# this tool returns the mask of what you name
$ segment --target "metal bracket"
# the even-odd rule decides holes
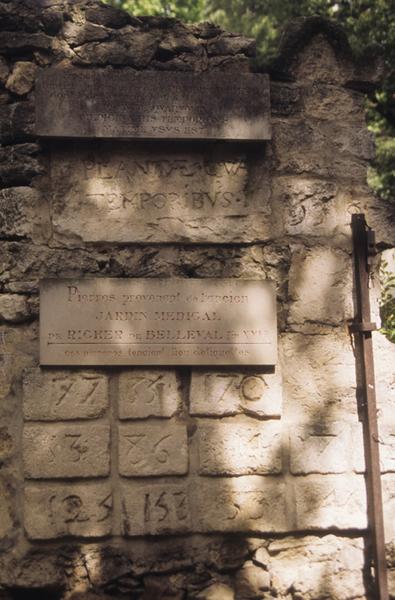
[[[377,330],[377,327],[376,323],[370,322],[366,323],[360,322],[354,322],[350,323],[349,328],[350,332],[354,333],[363,332],[369,332]]]

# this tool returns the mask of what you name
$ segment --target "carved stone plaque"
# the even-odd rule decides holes
[[[269,281],[248,281],[229,279],[126,279],[99,278],[80,280],[43,280],[40,286],[40,365],[273,365],[276,361],[276,304],[274,287]]]
[[[54,137],[138,139],[162,138],[167,139],[244,140],[270,140],[269,80],[267,75],[247,73],[240,74],[218,73],[197,74],[166,72],[135,72],[127,69],[119,70],[88,70],[55,67],[44,71],[39,77],[36,87],[36,135]]]
[[[268,162],[262,150],[251,145],[233,148],[231,144],[199,145],[183,142],[170,145],[164,142],[142,142],[135,144],[128,142],[104,141],[76,141],[53,145],[51,149],[51,192],[54,235],[63,244],[104,241],[113,242],[229,242],[262,240],[275,235],[277,214],[272,214],[270,203],[270,178]]]

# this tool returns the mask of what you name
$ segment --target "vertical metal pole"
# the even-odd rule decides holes
[[[364,214],[353,214],[352,219],[352,225],[356,294],[356,317],[351,329],[354,334],[360,362],[361,390],[362,400],[361,412],[363,421],[364,447],[365,454],[368,520],[368,526],[370,535],[371,553],[374,569],[374,582],[376,590],[374,598],[378,600],[389,600],[387,577],[387,567],[385,553],[384,525],[379,454],[379,440],[377,418],[372,339],[372,331],[376,326],[370,322],[369,277],[369,268],[370,258],[374,252],[374,234],[367,226]]]

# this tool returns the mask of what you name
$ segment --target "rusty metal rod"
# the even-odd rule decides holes
[[[370,536],[370,553],[374,569],[375,600],[389,600],[385,551],[384,524],[379,453],[379,439],[377,417],[372,338],[372,327],[370,311],[369,286],[369,269],[372,255],[375,253],[374,232],[368,228],[364,214],[352,214],[352,231],[355,281],[356,301],[356,316],[351,329],[355,338],[358,359],[360,363],[361,403],[360,410],[363,426],[364,447],[366,470],[365,476],[367,493],[368,528]]]

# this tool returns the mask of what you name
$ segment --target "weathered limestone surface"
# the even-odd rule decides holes
[[[190,410],[191,414],[198,415],[223,417],[242,413],[267,418],[280,417],[282,410],[282,396],[281,379],[276,368],[276,373],[254,374],[243,374],[234,372],[212,373],[203,373],[199,371],[193,371],[192,376],[190,396],[191,401]]]
[[[25,477],[29,479],[62,478],[104,476],[109,475],[109,462],[110,458],[109,451],[110,434],[108,425],[80,425],[26,424],[23,433],[23,446],[24,468]]]
[[[170,146],[164,142],[155,142],[155,158],[152,154],[152,142],[141,143],[131,151],[128,143],[109,141],[94,144],[84,143],[61,144],[53,149],[51,163],[51,180],[53,188],[53,222],[56,239],[67,245],[101,241],[116,242],[163,242],[186,241],[199,242],[213,241],[234,242],[270,238],[277,218],[272,213],[269,202],[270,194],[268,165],[262,150],[239,145],[236,149],[220,144],[199,146],[177,142]],[[106,223],[105,231],[100,225],[104,219]]]
[[[119,381],[119,419],[142,419],[148,417],[163,417],[170,418],[180,411],[181,405],[181,396],[175,373],[174,371],[163,371],[152,369],[133,369],[133,372],[127,371],[120,374]]]
[[[24,501],[25,527],[29,539],[50,539],[72,535],[84,537],[100,537],[111,533],[112,497],[111,490],[107,483],[93,484],[70,484],[66,486],[61,484],[47,484],[41,485],[27,484],[25,488]]]
[[[207,421],[199,421],[199,472],[203,475],[237,475],[258,474],[263,475],[280,473],[282,469],[281,458],[281,423],[276,421],[268,423],[236,421],[232,419],[231,423],[224,421],[212,424]]]
[[[119,471],[122,476],[137,477],[167,475],[185,475],[188,469],[187,431],[185,425],[173,423],[153,422],[128,424],[124,423],[119,425]]]
[[[87,419],[101,417],[105,412],[108,405],[108,387],[106,375],[95,372],[72,372],[64,370],[46,371],[37,368],[28,370],[24,373],[23,382],[23,407],[25,420],[32,421],[36,420],[51,421],[77,419]]]
[[[351,214],[364,211],[381,249],[395,247],[394,206],[374,198],[366,184],[366,170],[373,153],[372,136],[366,131],[363,90],[374,88],[381,70],[375,56],[356,62],[341,30],[317,17],[294,21],[284,34],[279,55],[270,68],[271,140],[263,144],[178,142],[68,141],[42,143],[35,135],[35,87],[38,75],[53,65],[85,74],[131,71],[187,72],[199,82],[202,74],[253,77],[255,42],[208,23],[187,26],[176,20],[133,16],[95,0],[51,1],[10,0],[0,3],[0,321],[0,594],[6,600],[30,594],[61,600],[106,597],[199,599],[368,600],[366,542],[368,537],[361,424],[358,417],[356,358],[346,321],[354,316],[350,226]],[[191,369],[187,367],[71,369],[39,368],[39,280],[90,277],[268,279],[276,285],[279,344],[275,371],[245,367]],[[391,594],[395,595],[394,344],[375,331],[374,342],[386,538]],[[373,319],[377,321],[378,307],[374,300]],[[378,260],[372,265],[377,283]]]

